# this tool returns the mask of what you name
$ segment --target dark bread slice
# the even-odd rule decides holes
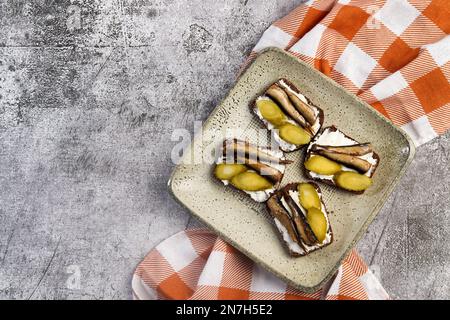
[[[281,81],[285,82],[286,85],[292,90],[298,94],[302,94],[293,83],[288,80],[284,78],[280,78],[280,79],[266,87],[263,92],[256,97],[249,105],[250,111],[255,114],[258,118],[269,131],[273,131],[256,115],[257,106],[256,103],[259,98],[265,96],[265,92],[274,84],[278,84]],[[310,138],[313,139],[319,133],[324,121],[324,113],[322,109],[318,107],[310,101],[310,99],[305,96],[306,100],[307,100],[309,105],[311,105],[318,110],[318,117],[320,126],[315,134]],[[289,153],[294,152],[303,148],[308,145],[302,145],[292,150],[285,150],[280,145],[280,149],[284,152]],[[270,99],[277,104],[278,104],[276,100]],[[288,118],[292,119],[287,115]],[[283,110],[281,106],[279,107]],[[298,124],[300,127],[302,125]]]
[[[293,252],[284,239],[279,229],[277,232],[280,236],[281,240],[286,244],[285,246],[289,252],[291,256],[295,257],[308,255],[310,253],[321,249],[329,245],[333,242],[334,238],[332,228],[329,219],[328,215],[328,211],[326,205],[323,201],[321,189],[316,183],[308,181],[307,183],[312,185],[316,190],[319,195],[320,200],[325,210],[324,214],[326,215],[328,222],[328,228],[327,232],[330,236],[330,241],[315,248],[309,248],[304,242],[298,231],[295,221],[291,218],[289,214],[280,201],[281,197],[289,196],[289,190],[296,191],[299,183],[291,183],[287,185],[282,189],[276,192],[266,203],[267,209],[270,215],[275,219],[276,217],[278,220],[281,214],[278,212],[274,212],[272,203],[276,201],[279,205],[278,210],[284,210],[282,218],[288,217],[288,221],[285,220],[283,224],[288,231],[290,227],[293,228],[295,232],[289,232],[295,235],[298,238],[292,240],[300,245],[299,246],[303,249],[303,253]],[[305,218],[300,211],[299,216],[300,220],[301,218],[309,226]]]
[[[306,162],[313,154],[311,151],[312,147],[318,139],[326,130],[330,130],[332,132],[340,131],[345,137],[356,142],[354,143],[356,144],[360,143],[354,139],[343,132],[333,125],[328,127],[322,129],[322,130],[308,146],[307,153],[304,162]],[[309,170],[307,170],[303,165],[304,172],[308,179],[321,182],[323,183],[340,189],[351,193],[360,195],[364,193],[366,190],[360,191],[352,191],[345,189],[341,188],[335,184],[334,180],[322,179],[323,178],[312,177]],[[380,158],[378,154],[373,150],[373,158],[377,160],[377,163],[371,167],[372,171],[369,177],[372,178],[380,162]]]

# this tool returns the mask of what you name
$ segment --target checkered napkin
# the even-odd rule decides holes
[[[388,299],[388,295],[368,268],[355,251],[348,256],[340,267],[336,277],[323,289],[313,294],[306,294],[292,288],[276,277],[266,271],[228,244],[209,231],[201,229],[196,229],[181,232],[165,240],[150,252],[137,268],[133,277],[132,284],[134,298],[140,300],[166,299],[175,300],[204,300],[230,299],[311,300],[326,299],[330,300],[351,299]]]
[[[275,23],[266,31],[252,53],[252,57],[267,47],[279,47],[291,53],[328,76],[365,101],[408,133],[418,146],[449,130],[450,124],[450,0],[317,0],[307,2],[299,6],[288,15]]]
[[[358,96],[407,132],[418,146],[449,130],[450,124],[450,0],[317,0],[306,2],[295,9],[289,15],[274,23],[264,34],[250,56],[249,62],[261,51],[269,47],[280,47],[313,66]],[[152,250],[138,267],[133,278],[133,290],[135,299],[371,299],[387,299],[388,295],[354,250],[343,263],[335,279],[322,290],[309,295],[295,290],[264,270],[214,235],[204,230],[183,231],[168,239]]]

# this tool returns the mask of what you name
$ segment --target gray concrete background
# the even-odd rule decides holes
[[[136,265],[152,247],[166,237],[196,223],[166,192],[166,182],[173,166],[169,160],[172,143],[167,143],[174,128],[185,127],[192,130],[193,120],[203,120],[231,87],[239,67],[270,22],[286,14],[300,2],[292,0],[255,1],[241,0],[206,1],[200,0],[115,0],[35,1],[1,0],[0,5],[0,299],[130,299],[130,277]],[[358,246],[360,252],[380,277],[383,284],[393,298],[450,299],[449,180],[450,133],[418,149],[415,160],[405,177]],[[68,280],[77,267],[81,272],[81,286],[75,289]]]

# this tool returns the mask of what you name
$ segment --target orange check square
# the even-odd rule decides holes
[[[389,118],[389,116],[386,110],[381,102],[378,101],[371,104],[371,106],[376,110],[387,118]]]
[[[294,36],[298,38],[302,37],[315,26],[328,14],[328,12],[315,9],[315,8],[311,7],[306,14],[299,28],[296,32]]]
[[[181,278],[175,273],[173,275],[161,282],[157,288],[158,292],[163,296],[167,297],[168,299],[179,300],[185,300],[192,296],[193,290],[187,286]]]
[[[231,288],[221,287],[219,290],[219,294],[218,296],[219,300],[248,300],[249,298],[249,292],[248,290],[244,290]]]
[[[429,113],[438,108],[450,102],[450,84],[441,70],[438,68],[413,82],[411,85],[412,89],[422,105],[426,113]]]
[[[319,300],[320,297],[316,299],[311,297],[302,296],[293,294],[286,294],[284,298],[286,299],[284,300]]]
[[[446,0],[433,0],[429,6],[423,11],[423,15],[425,16],[435,23],[438,27],[448,34],[450,33],[450,1]]]
[[[336,15],[334,19],[329,26],[329,28],[334,29],[345,37],[349,40],[351,40],[366,22],[370,15],[360,8],[351,6],[343,6]]]
[[[317,70],[324,74],[328,76],[330,76],[331,72],[331,67],[329,61],[325,59],[314,59],[314,66],[316,69]]]
[[[397,71],[410,62],[416,58],[419,53],[420,49],[418,48],[413,48],[409,47],[407,43],[400,38],[397,38],[391,45],[383,55],[379,61],[380,65],[390,72],[393,73]]]

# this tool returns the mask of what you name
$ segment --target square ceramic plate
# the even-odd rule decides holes
[[[365,103],[346,91],[342,87],[292,56],[278,49],[268,49],[261,54],[239,79],[224,101],[213,111],[203,126],[203,135],[194,138],[183,159],[184,164],[176,166],[169,182],[169,187],[175,198],[199,219],[235,247],[259,264],[293,286],[305,292],[314,292],[333,276],[342,261],[364,233],[385,202],[412,160],[415,148],[409,137],[402,131],[391,124]],[[325,116],[324,128],[333,124],[359,142],[372,142],[375,150],[380,156],[381,162],[374,176],[374,185],[362,195],[354,195],[320,183],[324,198],[330,213],[330,219],[334,234],[334,243],[305,257],[293,258],[288,255],[263,205],[255,203],[244,194],[230,187],[225,187],[212,176],[213,165],[198,161],[200,154],[208,156],[213,148],[222,143],[226,129],[242,129],[242,134],[253,142],[261,141],[261,124],[249,110],[248,104],[269,85],[280,78],[287,78],[318,106],[324,110]],[[302,167],[305,149],[287,154],[287,158],[295,161],[286,170],[282,185],[292,182],[306,181]],[[195,164],[189,164],[195,154]]]

